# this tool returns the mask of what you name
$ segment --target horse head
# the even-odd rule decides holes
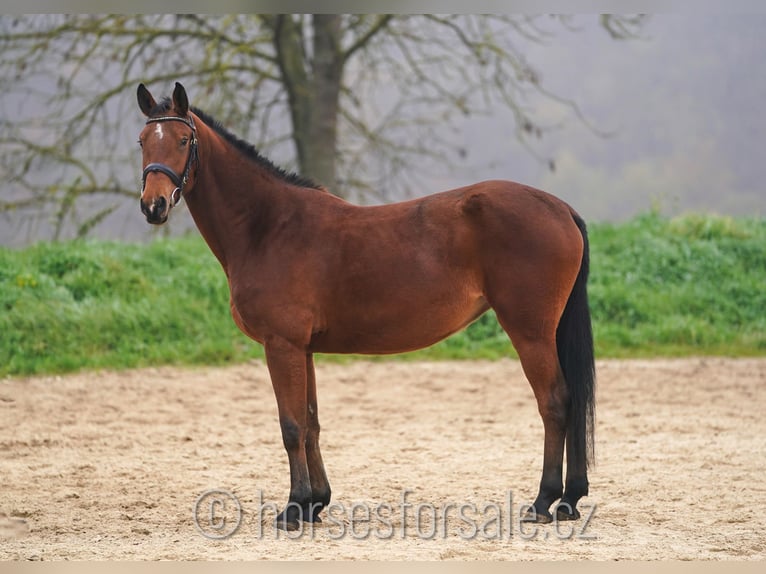
[[[192,167],[197,161],[197,136],[193,118],[189,111],[189,104],[185,89],[180,83],[176,83],[172,98],[164,100],[158,104],[143,83],[138,86],[137,97],[139,107],[148,119],[139,137],[139,143],[142,149],[143,159],[142,189],[140,202],[141,210],[150,224],[161,224],[167,221],[170,211],[178,202],[186,190],[192,187]]]

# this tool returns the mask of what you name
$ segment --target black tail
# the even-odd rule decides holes
[[[580,270],[557,329],[556,340],[559,360],[570,394],[570,408],[566,440],[572,445],[575,460],[584,461],[586,466],[594,461],[594,450],[595,372],[594,352],[591,320],[587,294],[587,283],[589,271],[589,244],[585,222],[577,214],[573,213],[573,218],[583,237],[584,249]]]

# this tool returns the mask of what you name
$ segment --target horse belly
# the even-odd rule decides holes
[[[369,307],[357,308],[353,307],[336,320],[329,322],[325,328],[315,333],[311,342],[311,350],[316,352],[335,353],[390,354],[412,351],[430,346],[467,326],[489,309],[489,305],[480,293],[472,296],[453,297],[451,301],[445,302],[437,297],[428,302],[422,301],[405,304],[391,302],[390,308],[384,301]]]

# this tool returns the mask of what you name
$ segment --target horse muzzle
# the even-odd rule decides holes
[[[140,202],[141,210],[145,216],[148,223],[156,225],[164,224],[168,219],[170,208],[168,201],[162,196],[159,196],[147,204],[142,198]]]

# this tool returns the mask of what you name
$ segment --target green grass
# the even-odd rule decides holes
[[[766,355],[766,220],[750,220],[694,215],[667,220],[653,215],[645,215],[622,225],[602,225],[594,227],[590,295],[598,355],[615,357],[701,354],[712,355]]]
[[[0,375],[21,375],[63,372],[88,368],[124,368],[164,364],[227,364],[263,356],[262,348],[239,332],[230,318],[226,277],[202,240],[196,236],[141,244],[92,241],[41,244],[22,250],[0,249]],[[766,348],[766,221],[694,215],[667,220],[651,213],[618,225],[591,225],[591,276],[589,287],[597,357],[628,357],[700,355],[765,356]],[[491,312],[466,329],[434,347],[402,356],[411,359],[498,358],[515,354]]]
[[[183,238],[143,245],[97,242],[41,244],[22,251],[0,250],[0,374],[30,374],[67,371],[85,368],[120,368],[164,364],[220,364],[262,355],[261,350],[238,331],[230,318],[228,289],[224,274],[202,241],[197,238]]]

